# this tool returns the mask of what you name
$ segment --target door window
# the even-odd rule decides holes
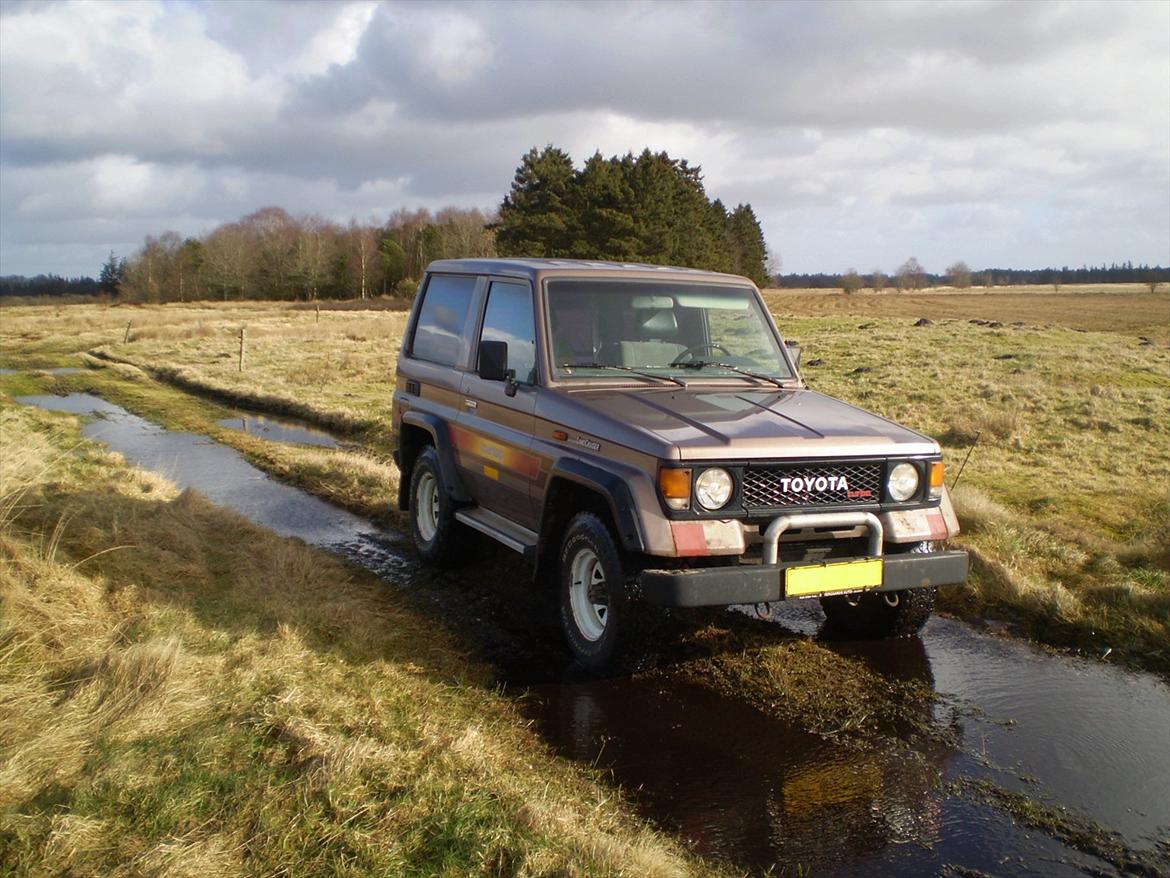
[[[508,344],[507,368],[514,369],[517,382],[532,384],[536,382],[535,334],[533,306],[531,290],[527,285],[507,282],[491,282],[481,337],[481,341],[502,341]]]
[[[473,277],[433,275],[426,286],[411,349],[412,356],[447,366],[454,366],[459,356],[460,340],[469,314],[470,302],[477,279]]]

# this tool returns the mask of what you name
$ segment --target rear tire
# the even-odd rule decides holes
[[[892,592],[873,592],[850,595],[827,596],[820,599],[829,631],[855,639],[881,639],[913,636],[919,633],[932,613],[935,604],[936,588],[929,587]],[[894,553],[926,554],[934,549],[930,541],[894,548]]]
[[[562,626],[569,649],[578,664],[594,673],[607,670],[629,654],[635,626],[635,613],[617,545],[605,523],[594,513],[582,512],[573,517],[566,528],[558,560],[558,585]]]
[[[420,452],[414,463],[411,475],[409,499],[409,517],[411,534],[419,554],[426,562],[445,567],[453,566],[462,554],[466,553],[468,533],[454,518],[454,506],[442,477],[438,451],[428,446]],[[465,543],[461,548],[457,543]]]

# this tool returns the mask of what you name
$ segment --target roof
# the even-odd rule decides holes
[[[594,274],[611,277],[620,274],[633,274],[645,276],[681,276],[693,280],[712,280],[745,282],[745,278],[735,275],[683,267],[595,260],[551,259],[546,258],[485,258],[436,260],[427,267],[427,272],[443,272],[473,274],[490,274],[526,277],[535,281],[542,275],[571,275]]]

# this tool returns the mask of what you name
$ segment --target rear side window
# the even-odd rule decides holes
[[[535,336],[533,304],[531,290],[527,285],[501,282],[492,282],[490,289],[480,341],[502,341],[508,344],[507,368],[514,369],[517,382],[532,384],[536,382],[535,359]]]
[[[476,277],[433,275],[426,286],[414,335],[411,351],[414,357],[449,366],[455,365],[458,357],[461,336],[468,318],[470,302],[476,283]]]

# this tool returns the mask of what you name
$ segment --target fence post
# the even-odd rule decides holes
[[[244,368],[246,341],[246,329],[241,326],[240,333],[239,356],[239,362],[238,371],[242,372]]]
[[[320,307],[318,303],[315,308],[316,314],[316,323],[319,324],[320,318]]]
[[[124,335],[123,344],[127,343],[129,336],[131,328],[132,322],[128,322]]]

